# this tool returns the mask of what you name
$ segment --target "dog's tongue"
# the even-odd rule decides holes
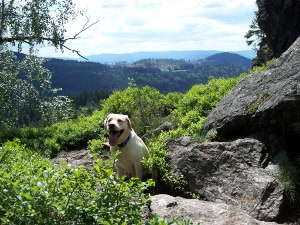
[[[109,136],[109,143],[112,147],[113,146],[117,145],[118,141],[118,136],[119,132],[111,132]]]

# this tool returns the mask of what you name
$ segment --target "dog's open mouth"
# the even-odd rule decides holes
[[[109,131],[109,144],[112,146],[114,146],[118,144],[118,139],[124,131],[125,130],[121,130],[119,131]]]

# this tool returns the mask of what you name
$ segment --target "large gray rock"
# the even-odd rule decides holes
[[[235,138],[259,132],[275,135],[274,140],[281,138],[284,139],[285,149],[295,158],[300,154],[294,150],[298,148],[298,143],[294,140],[299,140],[300,136],[300,121],[299,117],[300,107],[300,37],[292,46],[264,72],[256,72],[249,75],[240,81],[230,93],[221,100],[219,104],[208,116],[203,127],[204,133],[214,133],[212,131],[216,131],[219,137],[228,138]]]
[[[201,225],[274,225],[278,223],[272,222],[267,222],[259,221],[255,219],[250,216],[242,209],[238,207],[234,207],[230,205],[222,203],[216,203],[198,200],[196,199],[186,199],[179,197],[174,197],[167,195],[162,194],[151,197],[151,203],[150,207],[152,214],[154,214],[163,217],[169,220],[176,220],[182,218],[188,218],[192,220],[194,224],[201,223]]]
[[[280,216],[280,210],[284,203],[283,199],[284,189],[281,184],[277,182],[278,168],[278,162],[286,160],[284,152],[269,163],[268,159],[268,155],[266,151],[266,147],[260,142],[254,139],[241,139],[231,142],[216,142],[198,143],[189,137],[183,137],[178,139],[166,139],[167,148],[170,152],[171,166],[173,170],[181,172],[188,180],[190,189],[208,201],[227,204],[239,207],[256,219],[263,221],[276,221]]]

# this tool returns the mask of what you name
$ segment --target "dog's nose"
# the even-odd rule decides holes
[[[115,124],[109,124],[109,129],[114,129],[115,128]]]

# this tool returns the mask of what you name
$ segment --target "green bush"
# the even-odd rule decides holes
[[[107,151],[103,145],[104,142],[106,142],[106,140],[100,139],[93,139],[88,141],[88,148],[91,152],[92,153],[102,154],[106,152],[107,152]]]
[[[243,78],[247,74],[242,74],[236,78],[221,78],[219,79],[211,78],[207,84],[203,84],[195,85],[182,97],[177,106],[177,108],[171,114],[178,122],[178,126],[186,130],[185,135],[193,136],[197,136],[201,132],[202,126],[206,118],[213,109],[217,106],[220,101],[235,85],[239,80]]]
[[[0,151],[0,197],[0,218],[1,224],[78,224],[141,224],[143,220],[141,216],[142,210],[149,198],[144,192],[148,186],[152,184],[150,180],[145,184],[136,179],[132,179],[126,182],[122,179],[115,178],[112,167],[105,167],[101,165],[102,161],[98,160],[92,171],[88,172],[82,167],[70,168],[66,163],[60,167],[52,165],[50,161],[31,151],[20,145],[19,141],[7,142]]]
[[[166,102],[164,95],[160,93],[157,89],[147,86],[143,87],[137,87],[131,83],[131,86],[126,89],[122,91],[116,91],[110,95],[108,99],[104,100],[101,104],[102,112],[106,114],[113,113],[117,113],[124,114],[128,115],[133,125],[135,132],[141,136],[151,129],[154,129],[162,123],[162,116],[164,112]]]
[[[91,116],[81,117],[77,119],[59,123],[56,123],[50,126],[42,128],[35,128],[27,127],[23,128],[5,129],[2,128],[0,138],[1,143],[4,143],[6,141],[11,141],[15,138],[18,138],[22,144],[24,144],[33,151],[41,153],[43,156],[52,158],[62,151],[85,147],[88,145],[88,141],[94,139],[103,139],[106,132],[103,127],[103,122],[106,116],[102,111],[95,111]]]
[[[164,149],[166,145],[164,141],[167,138],[176,138],[178,134],[178,130],[176,131],[162,132],[156,140],[150,141],[147,145],[149,149],[149,159],[144,159],[143,162],[147,168],[151,175],[151,177],[160,189],[159,191],[165,191],[162,189],[167,189],[169,194],[184,194],[182,195],[188,194],[186,190],[187,190],[187,181],[183,175],[178,172],[171,171],[169,159],[170,153]]]
[[[270,64],[272,64],[275,60],[276,62],[276,58],[274,58],[268,61],[264,64],[260,66],[256,67],[255,67],[250,71],[253,72],[262,72],[266,70]]]

